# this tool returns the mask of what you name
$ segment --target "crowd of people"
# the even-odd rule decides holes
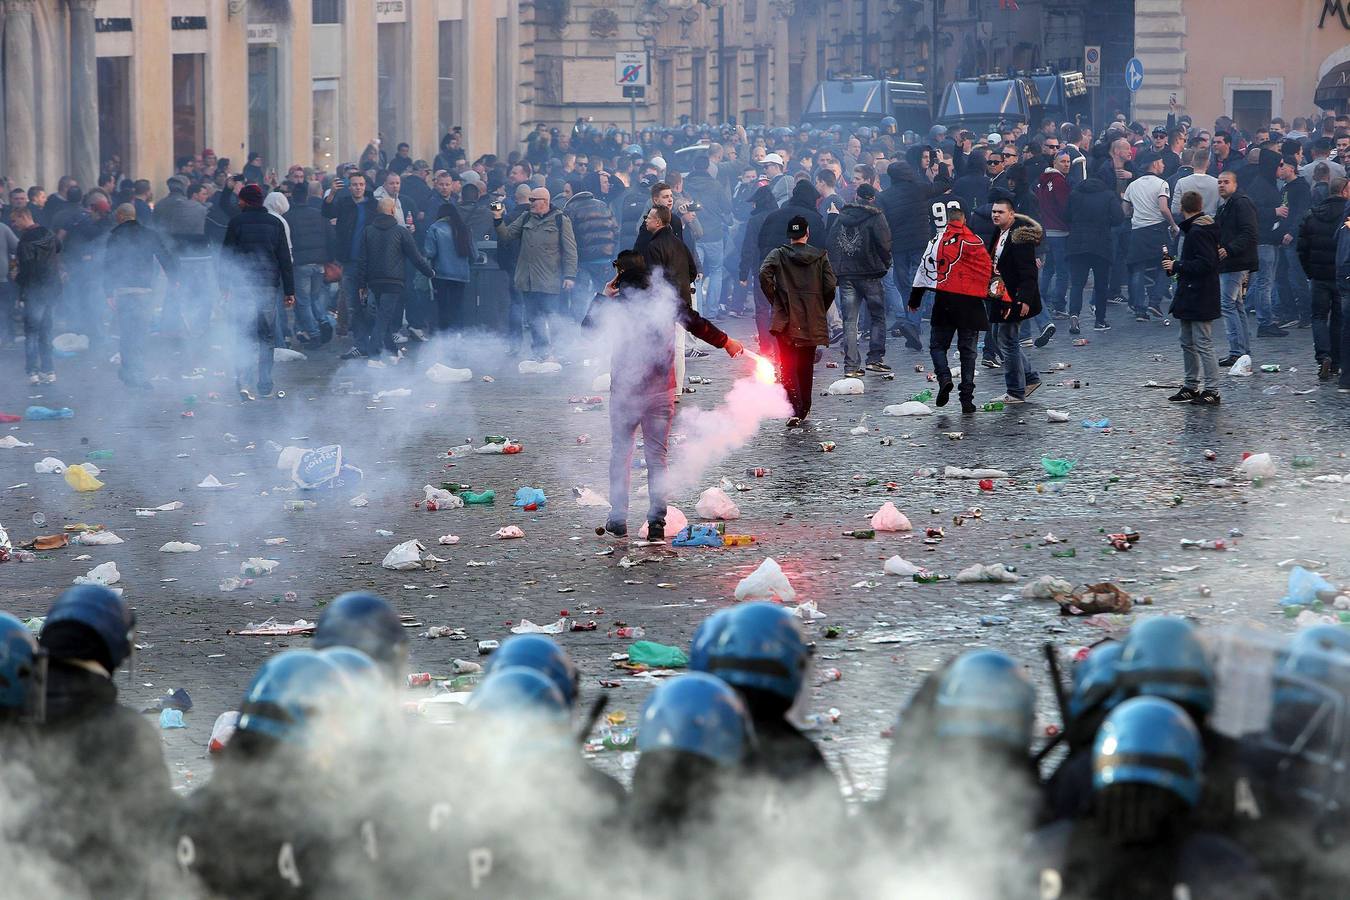
[[[1347,874],[1341,854],[1349,636],[1337,625],[1308,627],[1262,657],[1246,649],[1243,685],[1220,684],[1223,638],[1202,634],[1184,618],[1143,617],[1119,640],[1105,639],[1076,653],[1068,684],[1049,666],[1061,725],[1040,728],[1033,674],[999,649],[964,650],[927,675],[898,711],[881,793],[863,803],[846,765],[832,766],[796,716],[814,678],[814,646],[800,620],[779,604],[749,601],[717,611],[700,624],[687,650],[688,672],[657,680],[632,728],[600,723],[605,693],[583,713],[581,674],[561,646],[545,634],[512,635],[479,666],[465,662],[455,681],[407,695],[408,632],[388,602],[370,593],[346,593],[325,606],[311,644],[270,655],[212,734],[213,774],[186,798],[172,792],[154,727],[119,702],[114,674],[132,664],[135,613],[106,586],[72,586],[53,602],[36,636],[19,619],[0,613],[0,713],[7,801],[0,818],[12,887],[63,896],[580,897],[625,886],[649,897],[883,896],[938,890],[950,897],[1071,898],[1285,898],[1337,896]],[[628,787],[584,758],[579,743],[637,752]],[[1223,718],[1247,723],[1237,735],[1219,728],[1219,696],[1224,689],[1240,697]],[[425,719],[415,699],[439,694],[452,702]]]
[[[981,364],[1004,372],[1005,403],[1021,403],[1040,383],[1023,349],[1047,345],[1066,322],[1069,334],[1109,331],[1111,304],[1124,304],[1137,321],[1178,319],[1187,363],[1185,389],[1171,399],[1217,404],[1217,371],[1253,354],[1257,342],[1309,328],[1320,379],[1336,378],[1350,330],[1343,328],[1350,262],[1345,215],[1350,117],[1278,119],[1248,135],[1223,116],[1208,130],[1175,113],[1151,129],[1120,116],[1102,131],[1049,119],[1031,131],[1021,124],[984,135],[935,126],[927,136],[897,132],[894,120],[852,130],[687,126],[630,134],[580,121],[571,130],[536,128],[518,151],[468,160],[457,131],[446,134],[431,165],[401,144],[389,158],[378,141],[330,174],[294,165],[281,178],[254,155],[240,171],[210,151],[181,159],[159,200],[151,183],[108,170],[92,188],[64,176],[50,195],[40,185],[3,190],[0,242],[8,261],[0,288],[0,339],[22,322],[30,383],[55,381],[51,341],[55,321],[99,346],[114,332],[122,339],[122,378],[132,389],[148,388],[143,362],[146,332],[199,336],[216,315],[239,339],[234,358],[240,396],[246,400],[273,392],[269,356],[257,348],[350,342],[342,355],[380,368],[399,361],[412,343],[483,324],[468,287],[479,270],[504,270],[505,335],[513,352],[548,361],[614,275],[618,251],[643,249],[649,210],[667,208],[672,232],[691,252],[689,305],[709,321],[753,316],[760,354],[780,358],[788,308],[797,310],[783,383],[820,353],[792,353],[792,347],[838,346],[848,375],[888,374],[887,337],[923,350],[922,323],[937,298],[927,289],[914,309],[906,298],[937,257],[933,241],[955,199],[968,230],[983,242],[1008,294],[977,292],[988,308],[960,318],[982,336]],[[835,285],[821,304],[762,281],[766,261],[777,248],[792,244],[787,225],[800,216]],[[1001,258],[1012,245],[1016,266]],[[936,359],[944,342],[929,340]]]

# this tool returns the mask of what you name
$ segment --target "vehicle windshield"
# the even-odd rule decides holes
[[[882,83],[878,81],[827,81],[817,85],[805,110],[805,115],[837,115],[851,113],[864,113],[879,116],[885,116]]]

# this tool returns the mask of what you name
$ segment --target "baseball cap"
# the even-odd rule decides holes
[[[788,223],[787,234],[789,238],[799,238],[807,234],[809,229],[807,220],[801,216],[796,216]]]
[[[1154,137],[1165,137],[1168,132],[1163,126],[1159,125],[1152,128],[1151,135]]]
[[[458,173],[457,178],[464,183],[473,184],[480,187],[482,186],[482,177],[475,171],[471,169]]]
[[[985,141],[991,145],[997,145],[1001,140],[1001,135],[996,132],[987,135]]]
[[[770,153],[765,156],[761,162],[762,165],[775,164],[780,166],[784,166],[784,161],[780,155],[776,153]]]

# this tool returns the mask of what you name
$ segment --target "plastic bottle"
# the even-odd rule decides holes
[[[467,443],[453,447],[446,451],[446,456],[452,458],[457,458],[472,455],[474,451],[474,446]]]
[[[1314,466],[1316,462],[1315,457],[1306,455],[1294,456],[1291,462],[1292,466],[1296,468],[1306,468]]]
[[[114,451],[109,449],[93,450],[86,454],[86,459],[93,460],[101,460],[112,459],[114,456]]]
[[[312,500],[288,500],[283,503],[283,508],[288,511],[302,511],[317,508],[317,503]]]
[[[610,632],[610,636],[626,639],[632,639],[636,640],[645,637],[645,629],[640,626],[621,626]]]
[[[1196,540],[1181,539],[1180,544],[1183,550],[1188,550],[1192,549],[1201,550],[1214,550],[1221,551],[1229,549],[1226,541],[1222,539],[1216,539],[1196,541]]]
[[[1281,371],[1281,368],[1279,364],[1262,364],[1260,367],[1260,371],[1267,373],[1277,373]]]
[[[483,442],[490,444],[505,444],[509,442],[509,437],[502,435],[486,435]]]
[[[875,530],[871,529],[858,529],[850,531],[844,532],[842,536],[860,539],[871,539],[875,538]]]
[[[1076,557],[1076,552],[1075,548],[1067,548],[1067,549],[1052,551],[1051,556],[1055,558],[1072,558]]]
[[[926,403],[933,398],[933,392],[929,389],[925,389],[909,397],[911,401]]]
[[[722,542],[725,547],[738,547],[751,546],[755,540],[754,536],[749,535],[731,534],[722,536]]]
[[[1001,411],[1005,409],[1005,404],[1001,401],[996,400],[987,402],[982,407],[982,411]]]

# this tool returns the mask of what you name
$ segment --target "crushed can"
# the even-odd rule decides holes
[[[477,651],[480,656],[487,656],[499,649],[501,644],[496,640],[482,640],[477,643]]]

